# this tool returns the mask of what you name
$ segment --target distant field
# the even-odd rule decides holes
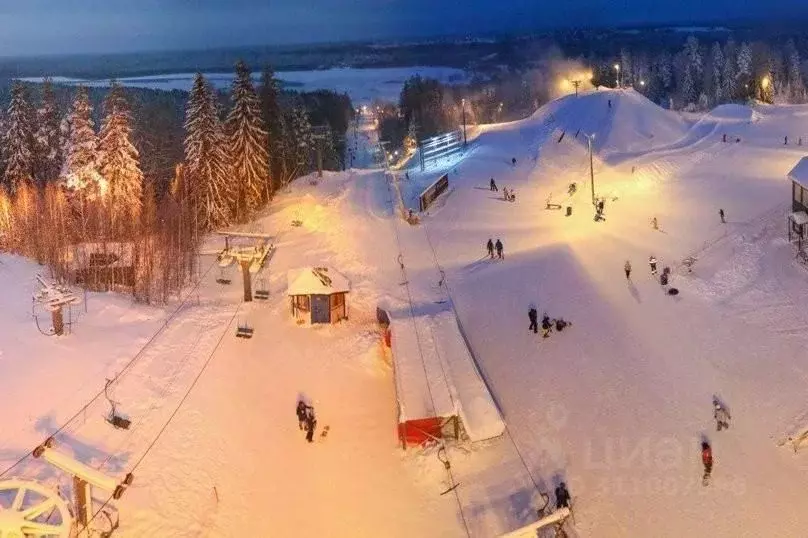
[[[404,82],[410,77],[416,74],[437,79],[445,83],[462,82],[467,79],[467,72],[456,68],[420,66],[416,67],[371,68],[334,68],[325,70],[283,71],[276,74],[286,88],[303,91],[326,89],[348,94],[354,103],[368,103],[375,99],[397,101]],[[188,91],[192,84],[194,73],[179,73],[120,78],[120,82],[126,86],[169,91],[174,90]],[[90,80],[70,77],[54,76],[52,81],[63,84],[82,84],[92,87],[104,87],[110,85],[110,79]],[[206,73],[207,80],[218,89],[227,89],[232,83],[233,73]],[[30,77],[22,79],[31,82],[41,82],[43,77]],[[260,78],[260,73],[253,73],[256,81]]]

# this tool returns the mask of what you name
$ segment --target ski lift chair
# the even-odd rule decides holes
[[[110,404],[111,408],[110,412],[106,419],[106,420],[117,429],[121,429],[128,430],[131,425],[131,420],[116,412],[116,403],[111,398],[108,393],[108,389],[112,381],[113,380],[107,379],[106,382],[104,392],[106,398]]]
[[[251,339],[255,330],[245,322],[239,322],[236,333],[236,337],[241,338],[247,339]]]
[[[261,277],[258,281],[258,286],[254,294],[254,299],[259,300],[268,300],[269,296],[269,291],[266,287],[266,285],[264,277]]]
[[[219,277],[216,278],[216,283],[220,284],[221,285],[227,285],[231,284],[232,280],[225,274],[225,272],[224,268],[221,268]]]

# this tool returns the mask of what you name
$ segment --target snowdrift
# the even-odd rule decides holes
[[[723,123],[749,123],[759,120],[759,114],[750,107],[745,105],[733,104],[723,104],[716,107],[705,116],[705,119]]]
[[[684,136],[688,130],[688,124],[676,113],[662,109],[634,90],[609,90],[601,89],[577,96],[569,95],[556,100],[542,107],[532,116],[532,120],[545,122],[556,130],[564,133],[564,137],[572,137],[586,145],[586,135],[594,134],[594,148],[596,152],[604,153],[644,151],[671,144]]]

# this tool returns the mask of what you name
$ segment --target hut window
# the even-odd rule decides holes
[[[331,295],[331,308],[335,308],[342,307],[344,304],[344,294],[340,293],[338,294]]]
[[[301,310],[308,311],[310,308],[309,300],[309,296],[301,295],[303,296],[295,296],[295,304],[297,308]]]

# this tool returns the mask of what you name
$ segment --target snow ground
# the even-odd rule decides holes
[[[137,472],[136,482],[119,504],[123,536],[464,536],[493,537],[533,521],[539,494],[565,479],[574,498],[575,519],[566,526],[571,536],[615,537],[642,536],[803,536],[808,520],[804,507],[808,455],[777,446],[776,441],[808,420],[805,386],[808,381],[807,269],[796,263],[784,236],[791,189],[784,175],[803,154],[800,147],[782,145],[785,133],[794,141],[808,126],[808,106],[758,106],[751,122],[721,111],[690,125],[629,91],[602,91],[550,104],[525,121],[485,127],[459,163],[451,163],[451,190],[415,227],[395,218],[396,193],[378,170],[358,170],[329,175],[316,185],[301,179],[248,229],[275,234],[278,249],[264,278],[272,298],[266,303],[237,308],[239,289],[215,286],[216,269],[206,276],[198,292],[113,391],[136,425],[127,433],[112,430],[102,419],[106,403],[93,407],[58,440],[81,460],[121,474],[142,454],[213,351],[208,370]],[[172,310],[137,307],[121,296],[92,294],[70,337],[50,338],[39,335],[29,316],[34,264],[3,255],[0,270],[7,307],[1,310],[0,400],[6,440],[0,448],[0,463],[11,463],[89,397],[142,346]],[[400,282],[397,254],[403,255],[415,310],[433,308],[437,299],[451,300],[478,364],[509,427],[501,438],[449,449],[456,491],[445,496],[447,475],[433,450],[401,452],[396,445],[393,379],[380,355],[374,321],[377,303],[403,309],[409,304]],[[333,327],[295,327],[284,294],[286,270],[324,263],[351,277],[350,321]],[[307,446],[291,412],[300,394],[312,399],[321,423],[333,428],[327,440]],[[576,125],[596,131],[595,188],[606,199],[605,222],[593,222],[585,140],[569,135]],[[527,331],[529,303],[574,325],[544,341]],[[671,268],[679,297],[669,297],[646,272],[651,253]],[[710,487],[702,487],[698,445],[703,435],[712,442],[716,462]],[[732,410],[732,427],[724,433],[713,430],[711,403],[716,395]],[[404,203],[443,171],[432,169],[401,184]],[[483,258],[487,238],[502,238],[506,260],[496,263]],[[507,203],[486,188],[490,177],[517,191],[517,202]],[[36,463],[26,463],[19,472],[53,483],[55,477]],[[237,322],[253,325],[257,336],[244,342],[231,335]],[[574,213],[544,209],[548,196]],[[690,274],[679,263],[690,254],[698,258]],[[635,267],[629,282],[622,273],[627,258]],[[363,131],[361,146],[371,146],[374,133]],[[724,131],[742,142],[722,144]],[[719,223],[718,208],[726,210],[727,224]],[[576,195],[566,195],[570,182],[578,183]],[[437,287],[443,268],[448,288]],[[657,216],[660,231],[648,225]]]
[[[462,70],[448,67],[426,66],[411,67],[373,68],[335,68],[319,70],[297,71],[276,71],[277,78],[290,89],[301,91],[310,91],[325,89],[348,94],[356,105],[370,103],[376,99],[393,102],[397,102],[404,83],[409,77],[419,74],[424,77],[433,78],[445,83],[458,83],[468,80],[468,74]],[[174,90],[189,91],[193,83],[194,73],[179,73],[132,77],[125,77],[118,80],[125,86],[169,91]],[[106,87],[111,83],[110,79],[94,80],[57,76],[51,78],[55,83],[75,85],[79,84],[95,87]],[[220,90],[229,90],[234,76],[232,73],[205,73],[206,77],[214,87]],[[22,79],[31,82],[42,82],[42,76]],[[256,83],[260,78],[260,71],[253,74]]]

